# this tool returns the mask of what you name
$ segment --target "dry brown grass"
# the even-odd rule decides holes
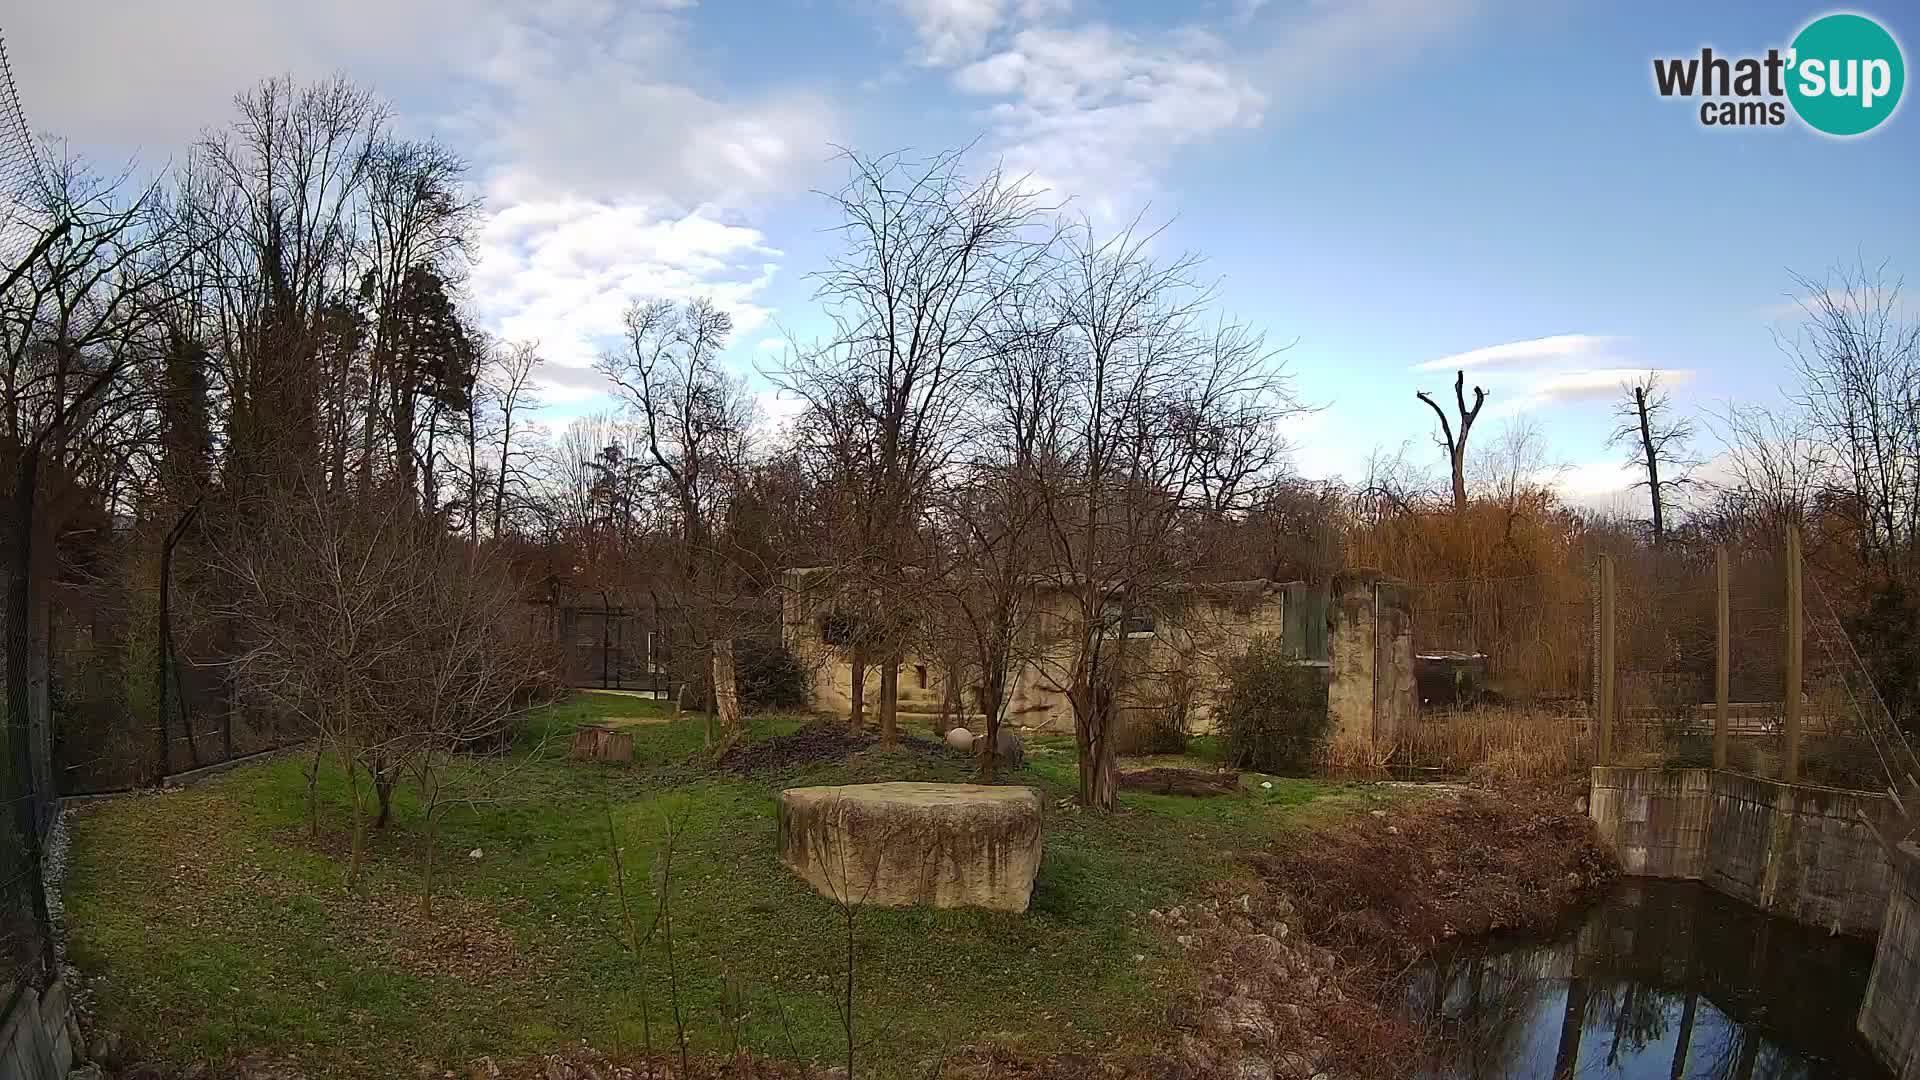
[[[1324,761],[1330,775],[1374,778],[1401,769],[1420,777],[1460,778],[1488,782],[1550,783],[1578,777],[1596,761],[1596,735],[1588,718],[1526,707],[1485,707],[1471,710],[1430,713],[1419,718],[1402,739],[1388,744],[1342,736],[1328,742]],[[1675,749],[1659,724],[1623,723],[1616,729],[1614,743],[1616,764],[1657,765],[1673,760]]]

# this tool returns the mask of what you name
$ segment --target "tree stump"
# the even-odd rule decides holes
[[[818,893],[838,903],[889,906],[977,907],[1018,912],[1027,909],[1042,850],[1042,799],[1038,791],[1023,787],[898,782],[893,783],[788,789],[778,797],[779,851],[782,863],[806,880]]]

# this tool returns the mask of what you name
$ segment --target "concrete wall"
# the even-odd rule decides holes
[[[1771,913],[1826,930],[1870,938],[1879,931],[1891,884],[1891,871],[1877,842],[1856,811],[1877,814],[1884,797],[1805,785],[1790,785],[1707,769],[1594,768],[1589,815],[1629,875],[1700,880],[1716,890]]]
[[[37,992],[30,988],[19,991],[0,1028],[0,1080],[59,1080],[66,1077],[75,1057],[74,1030],[69,1018],[67,992],[65,982],[57,980],[45,990]]]
[[[1893,875],[1895,880],[1882,924],[1875,963],[1857,1020],[1859,1031],[1897,1080],[1920,1080],[1920,848],[1910,843],[1901,847]]]
[[[1879,815],[1886,797],[1807,785],[1792,785],[1726,772],[1713,773],[1712,825],[1708,842],[1706,883],[1715,889],[1771,913],[1832,932],[1870,938],[1880,931],[1892,884],[1892,868],[1861,814]]]
[[[1374,570],[1345,572],[1335,577],[1328,609],[1330,677],[1328,694],[1329,738],[1342,742],[1392,743],[1414,719],[1417,699],[1414,676],[1410,610],[1406,590]]]
[[[1712,772],[1704,769],[1663,770],[1626,768],[1593,768],[1589,814],[1603,840],[1615,852],[1627,874],[1646,877],[1697,880],[1706,876],[1712,791]]]

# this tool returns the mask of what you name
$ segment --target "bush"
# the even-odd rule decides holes
[[[1138,707],[1124,710],[1118,729],[1115,749],[1118,754],[1133,756],[1185,753],[1189,738],[1182,712],[1162,707]]]
[[[1247,653],[1227,665],[1228,688],[1216,713],[1220,731],[1225,740],[1228,760],[1237,766],[1271,773],[1305,771],[1316,762],[1328,728],[1326,675],[1320,668],[1297,663],[1274,638],[1255,638]]]
[[[753,711],[799,710],[808,707],[811,697],[811,673],[792,650],[781,643],[742,638],[735,643],[735,676],[741,707]]]

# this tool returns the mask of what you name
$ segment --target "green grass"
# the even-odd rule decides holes
[[[744,986],[748,1004],[739,1037],[759,1055],[838,1060],[841,1036],[830,993],[847,960],[836,910],[776,862],[774,797],[783,786],[893,779],[970,780],[970,761],[958,755],[866,754],[777,776],[734,777],[702,763],[700,718],[636,727],[633,767],[570,763],[567,734],[581,721],[658,716],[655,702],[586,692],[534,717],[511,759],[485,766],[483,796],[446,812],[434,918],[419,912],[423,831],[412,791],[396,795],[397,823],[373,841],[365,886],[352,896],[342,888],[349,795],[339,769],[322,770],[320,838],[308,839],[304,759],[295,755],[240,769],[183,792],[110,801],[88,808],[76,823],[66,899],[74,958],[95,983],[100,1022],[152,1056],[181,1063],[255,1051],[296,1056],[317,1073],[396,1076],[426,1066],[458,1069],[482,1053],[510,1060],[584,1041],[614,1054],[640,1045],[642,987],[651,1001],[655,1047],[671,1042],[664,961],[657,948],[640,964],[623,949],[607,844],[610,814],[643,927],[665,821],[681,823],[673,876],[674,927],[683,1014],[697,1052],[730,1050],[734,1031],[720,1013],[724,980]],[[863,1071],[902,1076],[948,1041],[993,1041],[1031,1053],[1112,1048],[1155,1029],[1165,986],[1188,976],[1141,916],[1234,872],[1233,854],[1290,827],[1379,796],[1337,784],[1247,776],[1243,796],[1208,800],[1125,794],[1121,811],[1107,816],[1058,807],[1075,786],[1072,744],[1041,742],[1008,782],[1036,785],[1048,798],[1045,853],[1030,911],[1021,916],[965,910],[877,909],[858,917],[856,956]],[[754,718],[751,739],[794,730],[800,717]]]

